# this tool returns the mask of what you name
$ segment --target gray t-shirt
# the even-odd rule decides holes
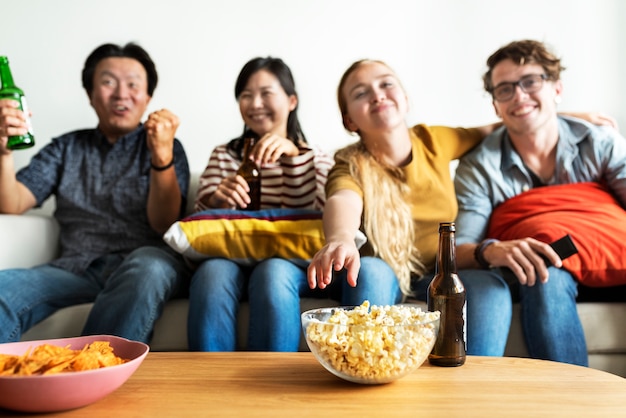
[[[136,130],[121,138],[114,144],[110,144],[99,130],[93,129],[75,131],[54,139],[34,156],[29,165],[18,172],[16,177],[35,195],[38,207],[51,195],[56,195],[56,209],[54,215],[60,226],[60,256],[50,264],[81,275],[93,260],[105,254],[117,253],[125,255],[142,246],[165,246],[161,236],[150,227],[146,211],[150,180],[150,152],[146,144],[146,132],[141,124]],[[189,182],[189,169],[187,159],[181,143],[175,139],[174,146],[175,168],[182,197],[181,216],[184,212]]]

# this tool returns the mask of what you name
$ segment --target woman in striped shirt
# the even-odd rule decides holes
[[[327,154],[308,145],[297,117],[298,100],[293,77],[287,65],[280,59],[268,57],[251,59],[241,70],[235,85],[235,93],[244,123],[243,135],[214,149],[201,179],[194,210],[246,208],[250,201],[248,183],[235,173],[241,164],[244,139],[252,133],[258,138],[250,154],[261,170],[261,209],[278,208],[311,209],[322,210],[325,202],[324,189],[328,172],[334,162]],[[301,266],[280,258],[270,258],[250,267],[240,265],[229,259],[215,258],[204,261],[198,268],[191,279],[188,333],[190,350],[199,351],[232,351],[236,349],[237,337],[237,315],[240,301],[248,295],[250,305],[249,348],[253,350],[276,351],[297,351],[300,337],[300,296],[318,294],[322,297],[329,297],[324,293],[309,290],[306,278],[306,261]]]

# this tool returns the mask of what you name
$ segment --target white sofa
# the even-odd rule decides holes
[[[55,220],[50,215],[53,201],[43,209],[38,209],[24,215],[0,215],[0,269],[24,267],[30,267],[50,260],[57,254],[58,234],[58,227]],[[578,304],[578,310],[583,324],[588,346],[590,366],[626,377],[626,311],[626,299],[618,303],[598,302],[586,302]],[[186,299],[177,299],[169,302],[166,306],[162,317],[158,320],[150,346],[153,351],[180,351],[187,350],[187,338],[186,331],[188,303]],[[76,336],[80,334],[91,304],[84,304],[63,309],[58,311],[23,334],[22,340],[32,340]],[[516,306],[506,351],[507,356],[527,356],[519,320],[519,310]],[[239,347],[246,347],[248,308],[247,303],[242,303],[239,318]],[[320,299],[304,299],[301,304],[301,310],[324,306],[336,306],[336,301]],[[301,350],[306,350],[306,344],[301,340]],[[197,177],[191,183],[197,185]],[[196,194],[192,187],[190,195]]]

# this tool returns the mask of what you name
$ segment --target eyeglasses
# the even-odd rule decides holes
[[[529,94],[539,91],[543,86],[545,80],[549,79],[548,75],[544,74],[530,74],[523,77],[516,82],[505,82],[500,84],[491,90],[491,94],[496,101],[503,102],[510,100],[514,97],[517,85],[522,91]]]

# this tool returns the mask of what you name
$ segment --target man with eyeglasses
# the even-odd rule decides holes
[[[504,124],[461,160],[455,176],[455,185],[459,207],[457,222],[457,261],[459,269],[489,269],[500,273],[503,286],[493,290],[503,303],[494,306],[493,315],[510,323],[513,302],[520,301],[522,326],[530,357],[588,366],[586,342],[576,308],[580,277],[551,245],[556,235],[572,232],[580,245],[587,241],[581,225],[572,225],[572,230],[560,229],[561,221],[567,222],[572,205],[568,199],[576,199],[582,187],[592,187],[590,193],[611,193],[618,201],[613,203],[621,213],[626,205],[626,141],[613,127],[597,126],[576,118],[557,114],[557,105],[561,100],[563,85],[559,75],[563,69],[560,60],[539,41],[523,40],[510,43],[497,51],[487,59],[488,70],[483,78],[485,89],[492,95],[494,109]],[[504,352],[508,332],[507,328],[499,335],[493,335],[493,341]],[[576,209],[583,211],[596,205],[596,201],[582,202]],[[481,296],[468,293],[468,303],[480,303]],[[600,184],[606,185],[607,191],[596,191]],[[544,223],[538,219],[553,219]]]

